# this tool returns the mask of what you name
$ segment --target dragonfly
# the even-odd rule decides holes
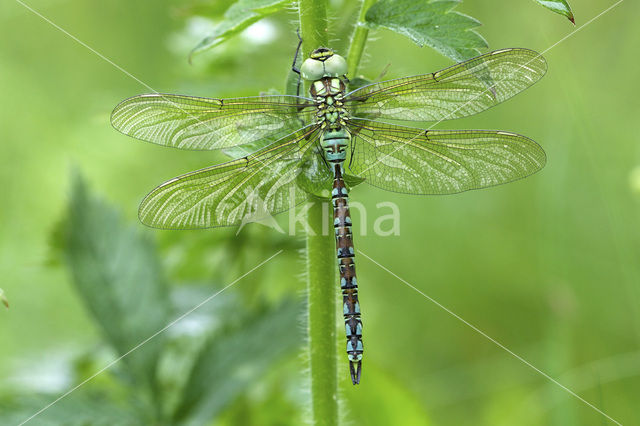
[[[491,130],[435,130],[394,124],[380,120],[436,122],[470,116],[499,104],[537,82],[546,73],[547,65],[542,55],[530,49],[512,48],[490,52],[435,72],[368,84],[349,91],[346,60],[329,48],[319,47],[296,70],[309,85],[309,96],[275,95],[220,99],[156,93],[140,95],[122,101],[112,112],[111,123],[118,131],[138,139],[170,147],[191,150],[226,150],[245,147],[251,152],[230,161],[178,176],[153,189],[139,206],[139,219],[147,226],[165,229],[190,229],[241,225],[244,219],[262,211],[273,216],[309,199],[309,194],[331,198],[337,257],[346,334],[346,350],[352,384],[360,384],[363,358],[362,323],[354,258],[355,254],[348,198],[351,187],[363,182],[385,190],[410,194],[450,194],[494,186],[523,178],[540,170],[546,163],[546,154],[535,141],[515,133]]]

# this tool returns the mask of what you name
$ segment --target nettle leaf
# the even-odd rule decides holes
[[[238,0],[225,12],[223,21],[217,25],[212,34],[201,41],[192,51],[190,56],[212,48],[220,44],[257,21],[280,10],[293,1],[291,0]]]
[[[98,426],[148,424],[149,419],[111,399],[105,394],[89,391],[83,388],[81,392],[75,392],[51,405],[47,410],[33,417],[37,413],[56,399],[58,395],[42,394],[16,395],[0,395],[0,425],[15,425],[27,423],[34,426],[52,426],[56,425],[77,426],[93,425]]]
[[[81,177],[75,177],[67,215],[63,223],[62,246],[64,256],[77,290],[91,314],[108,341],[120,355],[124,355],[167,324],[169,315],[168,293],[153,243],[134,227],[125,225],[113,208],[89,194]],[[138,348],[123,359],[123,365],[130,378],[137,384],[154,387],[156,366],[162,345],[161,334]]]
[[[481,49],[488,47],[486,40],[478,33],[473,30],[481,25],[479,21],[471,17],[451,10],[461,3],[461,0],[432,0],[428,1],[404,0],[379,0],[366,12],[365,21],[373,27],[384,27],[406,36],[421,46],[427,45],[444,55],[459,62],[477,55]]]
[[[575,26],[574,16],[570,7],[566,0],[533,0],[535,1],[543,6],[548,9],[554,12],[566,16]]]
[[[205,424],[227,407],[252,384],[261,378],[275,362],[285,355],[290,354],[298,355],[305,342],[302,336],[301,319],[302,305],[296,301],[286,301],[277,306],[252,313],[214,334],[204,346],[195,363],[183,391],[182,399],[174,414],[175,424],[200,425]]]

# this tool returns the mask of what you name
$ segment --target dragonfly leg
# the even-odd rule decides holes
[[[300,75],[300,70],[297,66],[297,63],[299,54],[303,40],[300,34],[300,30],[301,29],[297,28],[296,33],[299,40],[297,46],[292,65],[292,66],[291,70]]]
[[[321,155],[321,157],[324,163],[329,170],[331,169],[331,167],[326,158],[324,155]]]
[[[325,153],[325,152],[322,147],[322,144],[319,138],[316,142],[318,145],[318,154],[321,158],[326,167],[330,170],[332,170],[331,166],[327,160]]]
[[[352,137],[350,140],[350,145],[349,149],[350,151],[350,155],[348,167],[350,170],[352,165],[354,156],[356,139]]]
[[[296,92],[296,96],[300,97],[301,81],[301,74],[300,70],[297,66],[298,59],[302,44],[302,38],[300,34],[300,30],[299,27],[296,31],[299,40],[294,57],[291,68],[292,71],[298,74],[298,78]]]

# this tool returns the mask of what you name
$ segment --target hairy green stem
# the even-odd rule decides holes
[[[303,58],[307,58],[312,51],[320,46],[328,47],[328,26],[326,0],[299,0],[300,31],[303,41],[302,50]]]
[[[336,425],[338,421],[337,376],[336,338],[336,309],[337,297],[335,277],[336,271],[335,250],[333,238],[327,231],[333,228],[330,223],[328,214],[323,214],[322,201],[314,198],[314,204],[308,211],[308,221],[310,229],[307,235],[308,312],[309,350],[310,356],[312,409],[314,425]]]
[[[376,0],[362,0],[362,3],[358,20],[356,23],[347,58],[347,62],[348,76],[352,77],[356,77],[357,71],[367,39],[369,30],[365,22],[365,15],[369,8],[374,4]]]
[[[308,211],[308,220],[309,228],[307,238],[308,322],[312,408],[312,424],[319,426],[338,425],[337,370],[336,343],[336,304],[337,298],[335,248],[330,226],[328,214],[323,215],[323,207],[320,199],[312,198],[313,204]],[[328,24],[326,6],[326,0],[299,0],[300,30],[303,43],[301,52],[304,60],[315,49],[321,46],[328,47]]]

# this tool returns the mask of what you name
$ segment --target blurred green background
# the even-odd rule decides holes
[[[545,53],[550,71],[537,85],[506,103],[477,116],[442,124],[440,128],[486,128],[519,132],[541,143],[548,155],[548,165],[537,175],[508,185],[451,196],[420,197],[392,194],[361,184],[351,195],[369,209],[367,236],[354,227],[357,248],[623,424],[640,424],[640,145],[638,141],[639,3],[627,1]],[[171,283],[209,283],[211,294],[282,248],[283,254],[227,291],[234,296],[228,315],[253,307],[252,298],[276,304],[288,295],[300,298],[304,291],[301,233],[290,238],[257,224],[250,225],[233,245],[236,229],[178,232],[145,230],[136,220],[138,202],[150,189],[168,178],[224,160],[223,154],[171,150],[127,138],[111,128],[108,114],[121,99],[150,90],[14,1],[0,3],[0,173],[2,201],[0,212],[0,283],[11,303],[10,310],[0,309],[0,395],[59,394],[108,363],[115,355],[94,356],[91,367],[78,378],[77,359],[99,347],[102,338],[50,241],[70,202],[72,169],[85,176],[91,191],[118,209],[125,220],[157,240],[161,265]],[[346,420],[359,425],[568,425],[607,424],[607,419],[365,258],[357,257],[361,301],[364,311],[366,356],[362,386],[351,387],[342,355],[340,373]],[[210,29],[230,2],[215,1],[205,8],[192,1],[131,2],[127,1],[30,0],[29,5],[153,89],[162,92],[221,97],[254,95],[272,88],[282,90],[296,43],[296,11],[279,12],[262,23],[260,40],[250,30],[187,63],[187,53]],[[308,399],[300,373],[305,371],[303,339],[273,369],[238,392],[221,410],[218,424],[300,424],[308,412]],[[491,49],[522,46],[543,52],[575,29],[565,20],[528,0],[466,2],[457,9],[479,19]],[[375,79],[388,64],[387,78],[432,72],[453,62],[388,30],[373,31],[360,72]],[[396,202],[401,212],[400,236],[374,236],[372,224],[380,201]],[[331,21],[335,48],[343,54],[356,3],[335,1]],[[572,3],[578,27],[610,6],[612,1],[586,0]],[[36,420],[48,425],[46,411]],[[193,17],[206,12],[213,20]]]

